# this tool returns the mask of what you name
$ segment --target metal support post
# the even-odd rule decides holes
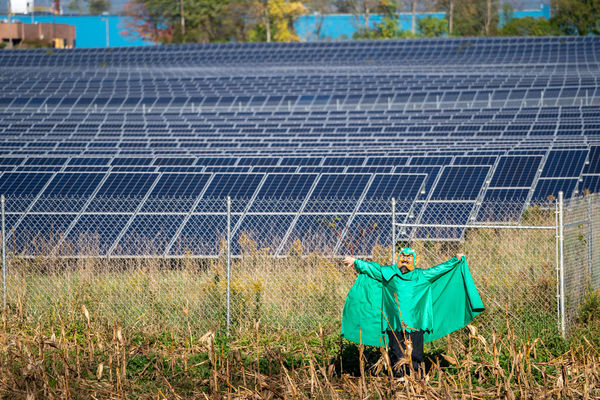
[[[227,336],[231,335],[230,334],[230,295],[231,273],[231,199],[228,195],[227,200],[227,242],[226,246],[227,256],[227,286],[226,301],[227,313],[226,320]]]
[[[396,202],[395,198],[392,198],[392,264],[396,263],[395,257],[396,253],[395,249],[396,247]]]
[[[592,231],[592,220],[591,203],[591,199],[589,195],[586,196],[587,216],[587,236],[588,258],[588,277],[590,283],[594,281],[592,281],[593,276],[592,275],[593,270],[592,267],[592,248],[593,250],[592,244],[593,240]]]
[[[555,203],[555,234],[556,262],[556,266],[555,270],[556,274],[556,290],[557,312],[557,326],[560,331],[561,322],[560,289],[560,263],[559,259],[560,255],[559,250],[559,219],[558,200]]]
[[[5,219],[5,196],[1,195],[0,199],[1,207],[1,213],[2,247],[2,273],[3,281],[2,279],[3,308],[3,312],[6,312],[7,302],[7,289],[6,285],[7,283],[6,273],[7,275],[6,254],[6,250]]]
[[[560,323],[561,334],[565,339],[566,335],[566,331],[565,316],[566,312],[565,307],[565,292],[564,269],[564,209],[563,192],[559,190],[559,249],[560,293],[561,325]]]

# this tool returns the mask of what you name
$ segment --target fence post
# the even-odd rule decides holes
[[[227,198],[227,243],[226,247],[227,255],[227,279],[226,308],[227,306],[226,322],[227,336],[231,335],[230,334],[230,295],[231,273],[231,199],[229,195]]]
[[[591,200],[589,193],[586,197],[588,229],[587,235],[588,253],[588,278],[590,283],[592,282],[593,274],[592,276],[593,271],[592,266],[592,251],[593,247],[592,246],[593,238],[592,223]]]
[[[560,259],[559,244],[559,220],[558,199],[555,203],[555,233],[556,263],[555,273],[556,283],[556,290],[557,312],[557,327],[560,331],[561,321],[561,317],[560,294]]]
[[[563,192],[559,191],[558,197],[559,201],[559,254],[560,276],[560,297],[561,319],[561,334],[565,339],[566,335],[565,314],[566,314],[565,305],[565,293],[564,270],[564,209]]]
[[[1,208],[1,215],[2,253],[2,277],[3,310],[3,314],[7,309],[7,280],[6,276],[7,272],[6,257],[6,250],[5,219],[5,196],[1,194],[0,198]]]
[[[396,237],[396,202],[395,198],[392,198],[392,251],[392,264],[396,263],[395,257]]]

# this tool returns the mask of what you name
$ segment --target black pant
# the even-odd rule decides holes
[[[418,372],[423,368],[424,358],[424,342],[423,331],[405,332],[407,331],[394,331],[388,330],[387,332],[389,339],[389,355],[392,366],[395,366],[404,355],[406,347],[405,341],[410,339],[412,343],[412,352],[411,357],[413,369]],[[401,370],[394,370],[394,376],[401,377],[410,370],[407,365],[404,365]]]

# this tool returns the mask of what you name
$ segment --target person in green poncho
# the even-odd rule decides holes
[[[428,269],[414,268],[419,259],[413,249],[405,248],[399,252],[396,265],[381,266],[377,263],[346,257],[343,262],[349,266],[353,266],[359,274],[355,283],[349,292],[344,307],[341,332],[342,337],[354,342],[367,345],[389,347],[390,360],[393,366],[403,357],[408,339],[412,344],[411,358],[413,370],[421,370],[424,360],[423,344],[441,337],[465,326],[478,314],[485,309],[474,284],[464,255],[460,253],[448,261]],[[402,377],[406,370],[394,370],[395,376]]]

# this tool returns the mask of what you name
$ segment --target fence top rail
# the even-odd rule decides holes
[[[555,230],[557,226],[553,225],[542,225],[538,226],[532,225],[520,225],[498,224],[426,224],[404,223],[397,223],[394,225],[401,227],[408,227],[431,228],[472,228],[505,229],[528,229],[551,230]]]

